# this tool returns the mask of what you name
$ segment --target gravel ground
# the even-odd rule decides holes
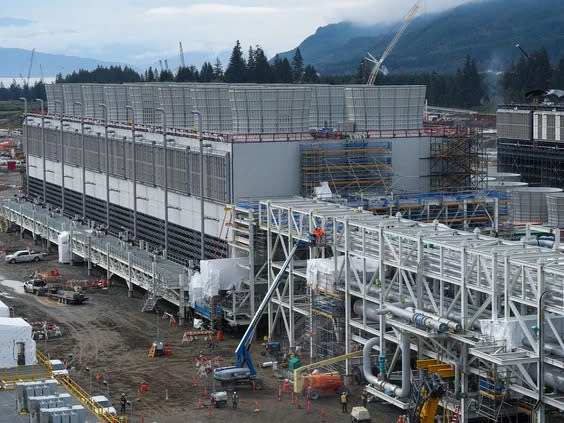
[[[62,337],[37,342],[38,348],[53,358],[66,359],[71,353],[75,380],[94,394],[109,394],[109,398],[118,408],[120,395],[123,391],[131,402],[128,413],[132,422],[184,423],[189,422],[249,422],[253,421],[284,422],[321,422],[323,409],[326,422],[349,422],[351,417],[341,412],[337,397],[326,397],[312,403],[309,414],[304,401],[300,396],[297,404],[291,404],[291,393],[284,393],[282,401],[278,401],[278,387],[281,382],[270,369],[259,369],[265,384],[265,390],[253,392],[251,388],[243,387],[239,389],[240,400],[239,409],[211,409],[212,417],[208,415],[209,400],[204,395],[204,389],[212,390],[212,377],[202,378],[198,377],[194,359],[201,353],[207,356],[221,358],[224,365],[233,364],[235,347],[242,333],[226,333],[222,342],[214,342],[212,349],[203,339],[188,343],[182,343],[183,331],[190,329],[191,320],[182,327],[172,327],[167,320],[160,320],[155,313],[141,313],[143,291],[135,290],[131,298],[127,297],[127,289],[124,282],[115,277],[107,290],[87,290],[89,301],[82,305],[61,305],[48,299],[21,292],[21,282],[35,270],[57,270],[69,279],[103,279],[106,272],[96,268],[89,277],[85,266],[57,264],[55,249],[46,260],[36,263],[8,264],[0,260],[0,299],[14,309],[15,314],[31,321],[47,320],[60,326],[63,333]],[[388,405],[369,404],[373,422],[395,422],[400,411]],[[157,338],[157,322],[159,322],[161,340],[172,349],[172,355],[155,358],[148,358],[149,345]],[[29,234],[21,241],[18,233],[0,233],[0,247],[28,247],[32,241]],[[351,390],[349,407],[360,404],[360,389],[355,385]],[[13,174],[9,178],[0,175],[0,183],[19,183]],[[149,388],[136,401],[141,382],[147,382]],[[165,303],[158,303],[161,309],[173,312]],[[13,197],[13,191],[7,190],[4,195]],[[192,377],[196,377],[197,387],[192,386]],[[255,364],[264,359],[257,354]],[[40,243],[33,248],[44,250]],[[86,368],[91,369],[92,383]],[[100,375],[100,382],[96,382],[96,374]],[[198,408],[200,399],[204,408]],[[164,399],[168,389],[168,400]],[[258,404],[260,411],[254,411]]]

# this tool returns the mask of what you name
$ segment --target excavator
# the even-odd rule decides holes
[[[362,350],[328,359],[300,367],[294,370],[294,393],[307,393],[310,400],[317,400],[321,394],[335,394],[343,391],[344,385],[341,377],[337,372],[321,373],[310,373],[304,376],[309,370],[337,363],[352,358],[362,356]]]

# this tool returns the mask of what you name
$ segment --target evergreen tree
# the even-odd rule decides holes
[[[304,68],[303,70],[304,61],[300,51],[299,47],[297,47],[294,56],[292,60],[292,69],[293,81],[297,83],[301,81],[303,76],[303,74]]]
[[[180,67],[177,72],[175,80],[178,82],[194,82],[198,81],[199,77],[197,69],[193,65],[189,65],[191,66]]]
[[[257,44],[254,54],[254,79],[252,82],[260,83],[264,83],[273,82],[272,71],[267,58],[262,48]]]
[[[199,81],[202,82],[210,82],[214,80],[214,69],[211,64],[211,63],[208,62],[204,62],[201,68],[199,75]]]
[[[155,81],[155,75],[153,71],[152,66],[151,68],[150,66],[145,75],[145,81],[150,82]]]
[[[561,58],[557,66],[553,69],[552,76],[552,88],[564,90],[564,58]]]
[[[355,83],[360,84],[366,84],[370,75],[371,71],[371,69],[370,65],[367,61],[363,59],[360,63],[355,78]]]
[[[316,70],[315,69],[312,65],[307,65],[304,70],[303,82],[308,83],[312,83],[314,84],[319,83],[319,75],[318,75]]]
[[[280,59],[279,55],[276,55],[273,62],[272,71],[272,81],[279,83],[292,83],[292,72],[290,64],[287,58]]]
[[[238,83],[245,82],[246,65],[243,56],[241,46],[238,39],[235,46],[234,46],[230,60],[224,76],[226,82],[234,83]]]
[[[174,76],[172,72],[169,70],[163,70],[159,75],[159,81],[161,82],[172,81],[174,80]]]
[[[214,79],[216,81],[222,81],[224,76],[224,74],[222,64],[218,57],[216,57],[216,61],[213,67]]]
[[[256,61],[255,52],[252,47],[253,46],[250,46],[248,52],[247,62],[246,69],[246,81],[249,82],[256,82]]]

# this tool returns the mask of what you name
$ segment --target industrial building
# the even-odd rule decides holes
[[[564,151],[562,142],[564,134],[564,106],[560,104],[546,104],[503,105],[497,109],[497,144],[498,170],[504,172],[520,173],[524,181],[533,186],[564,188]]]
[[[441,403],[445,412],[458,414],[462,423],[477,417],[495,421],[521,413],[545,418],[564,410],[564,361],[561,352],[562,341],[564,270],[558,230],[549,249],[531,243],[506,241],[496,236],[508,226],[508,192],[475,191],[486,186],[485,157],[479,131],[453,127],[423,126],[424,86],[381,87],[196,84],[126,84],[122,85],[48,84],[48,115],[28,114],[24,135],[29,155],[28,190],[36,202],[3,201],[3,218],[45,240],[56,243],[60,233],[70,231],[73,254],[148,291],[147,310],[161,297],[179,306],[181,318],[191,298],[192,259],[230,258],[244,273],[241,289],[229,289],[196,305],[211,318],[219,306],[230,324],[248,324],[262,297],[296,244],[309,243],[299,249],[267,310],[268,332],[290,351],[303,351],[315,360],[365,349],[365,362],[379,353],[380,378],[373,374],[370,364],[362,368],[369,393],[406,411],[413,405],[423,367],[434,366],[451,387]],[[558,207],[545,206],[537,222],[559,221]],[[542,192],[536,204],[547,204],[546,196],[558,202],[558,193]],[[324,234],[322,242],[310,244],[316,228]],[[401,379],[393,378],[399,361],[403,370]],[[354,363],[348,360],[343,371],[351,375]],[[199,183],[202,169],[204,178],[203,203]],[[199,242],[202,225],[206,242]]]

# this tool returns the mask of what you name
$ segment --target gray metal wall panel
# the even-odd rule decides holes
[[[299,142],[278,142],[276,143],[265,143],[233,144],[233,183],[234,201],[252,198],[269,198],[294,195],[300,195],[300,165]]]
[[[392,157],[393,185],[392,191],[397,192],[430,192],[430,138],[426,137],[419,138],[396,138],[392,139]]]

